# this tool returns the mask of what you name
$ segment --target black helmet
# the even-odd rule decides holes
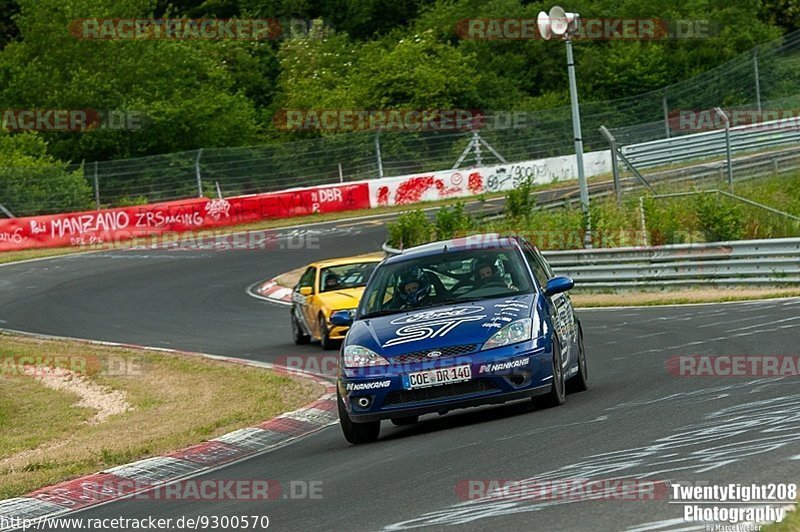
[[[417,304],[421,299],[429,294],[431,289],[431,285],[427,276],[420,268],[415,266],[401,276],[398,288],[398,293],[401,299],[408,304]],[[409,292],[406,291],[406,286],[416,282],[417,288]]]
[[[324,285],[326,289],[333,288],[339,285],[339,277],[336,273],[332,272],[328,272],[325,277]]]
[[[498,273],[497,267],[491,259],[481,258],[474,261],[472,269],[473,277],[477,282],[485,278],[480,277],[479,271],[488,267],[491,271],[489,278],[495,278]]]

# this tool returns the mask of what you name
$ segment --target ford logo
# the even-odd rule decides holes
[[[427,354],[427,357],[432,358],[440,357],[443,354],[439,351],[432,351]]]

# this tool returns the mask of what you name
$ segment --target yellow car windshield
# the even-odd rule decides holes
[[[372,272],[378,264],[375,262],[366,262],[364,263],[355,263],[339,265],[329,267],[321,269],[320,286],[320,292],[327,292],[331,291],[365,286]]]

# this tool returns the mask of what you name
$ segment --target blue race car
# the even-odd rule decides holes
[[[538,250],[522,238],[482,235],[422,245],[389,257],[377,266],[369,280],[353,321],[342,345],[337,390],[339,420],[346,440],[354,444],[375,441],[379,436],[381,420],[390,419],[396,426],[415,423],[420,415],[532,397],[539,407],[563,405],[566,391],[587,390],[587,373],[582,330],[566,292],[575,285],[570,278],[556,276]]]

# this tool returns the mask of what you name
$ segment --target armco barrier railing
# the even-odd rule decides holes
[[[571,276],[575,281],[577,289],[620,289],[645,287],[758,285],[763,286],[800,284],[800,238],[753,240],[643,247],[589,249],[543,252],[556,274]],[[388,255],[402,252],[385,243],[382,248]]]
[[[645,248],[639,247],[544,252],[545,256],[557,273],[570,276],[576,281],[576,288],[620,288],[714,285],[777,285],[800,284],[800,239],[794,238],[739,241],[694,244],[671,245]]]
[[[641,169],[718,156],[724,156],[726,152],[726,139],[724,129],[710,131],[624,146],[621,151],[634,166]],[[796,120],[778,120],[734,127],[730,128],[731,151],[736,152],[764,150],[800,142],[800,119]]]

